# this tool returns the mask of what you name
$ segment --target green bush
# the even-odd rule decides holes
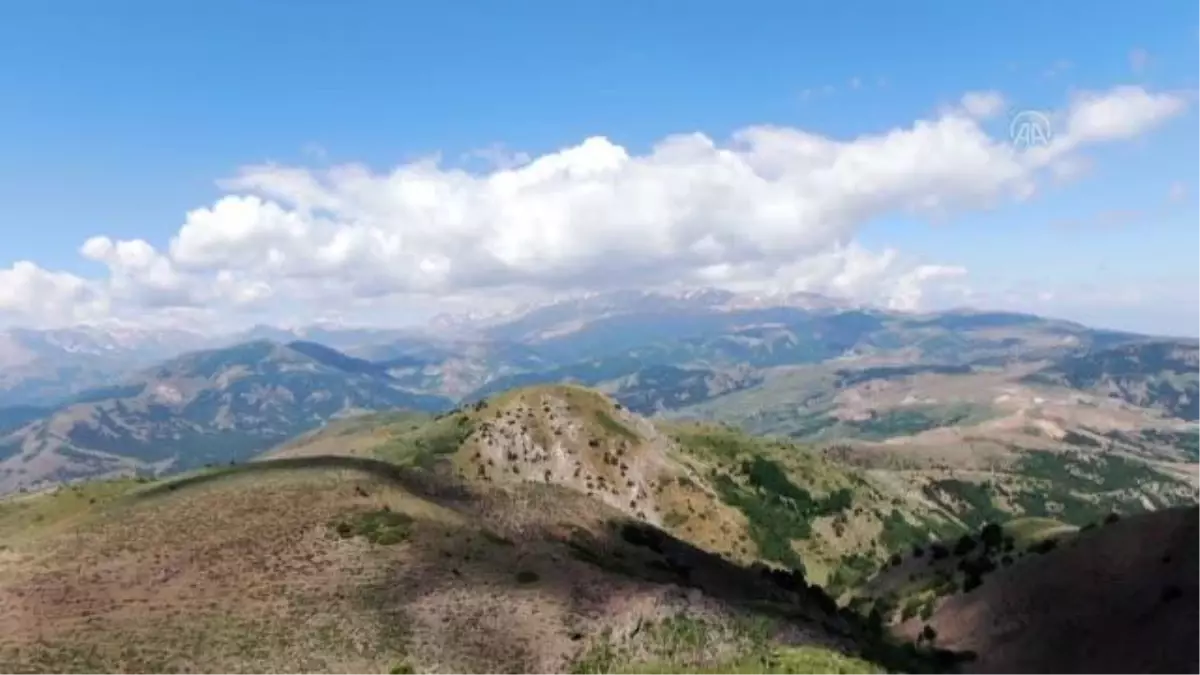
[[[357,514],[347,519],[334,524],[335,531],[342,538],[360,536],[375,544],[382,545],[393,545],[407,540],[411,534],[413,519],[406,514],[392,511],[386,507],[378,510]]]
[[[983,526],[980,532],[980,539],[985,549],[989,551],[998,549],[1003,544],[1004,538],[1003,530],[999,524],[992,522]]]
[[[969,553],[976,548],[977,542],[968,534],[963,534],[956,543],[953,551],[956,556],[963,556]]]
[[[814,498],[809,492],[791,482],[779,464],[761,457],[743,463],[741,467],[747,478],[747,485],[740,485],[727,474],[719,473],[715,475],[714,484],[723,501],[743,512],[749,522],[749,532],[763,558],[775,561],[792,568],[803,569],[803,562],[792,548],[792,541],[810,537],[812,530],[812,521],[817,517],[836,514],[849,507],[850,493],[846,490],[840,490],[823,499]]]

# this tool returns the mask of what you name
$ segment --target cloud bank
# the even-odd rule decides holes
[[[151,323],[234,321],[266,314],[309,319],[343,311],[380,312],[448,299],[466,302],[525,298],[541,293],[690,283],[738,289],[821,291],[902,309],[921,309],[932,288],[961,281],[967,271],[950,261],[911,261],[895,250],[870,251],[855,242],[860,229],[876,219],[897,214],[936,217],[1031,197],[1044,183],[1076,167],[1088,146],[1135,138],[1186,109],[1184,97],[1132,87],[1076,95],[1063,110],[1052,113],[1056,132],[1048,145],[1022,149],[1010,142],[1007,120],[995,120],[1005,101],[997,92],[972,92],[936,115],[880,134],[840,140],[793,128],[762,125],[743,129],[721,142],[699,133],[671,135],[640,155],[599,136],[539,157],[505,156],[486,172],[470,172],[429,161],[406,164],[382,174],[354,164],[322,169],[273,165],[247,166],[221,184],[226,196],[188,213],[166,247],[96,235],[81,244],[80,255],[104,265],[108,274],[93,279],[44,269],[27,260],[0,270],[0,317],[11,323],[57,325],[114,318]]]

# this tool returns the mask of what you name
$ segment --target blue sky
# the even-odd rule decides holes
[[[907,262],[966,268],[970,291],[927,298],[1053,313],[1104,325],[1194,335],[1198,331],[1197,90],[1198,10],[1195,2],[1158,2],[1139,7],[1113,2],[1000,3],[766,2],[318,2],[314,1],[97,2],[44,1],[6,4],[0,26],[0,150],[1,269],[29,260],[54,281],[25,280],[29,290],[59,293],[43,304],[0,297],[9,322],[67,322],[105,316],[139,317],[225,310],[219,302],[176,291],[187,275],[218,274],[219,262],[172,259],[166,253],[191,212],[252,189],[220,183],[248,166],[302,167],[313,173],[352,162],[381,177],[404,164],[439,154],[443,168],[462,166],[482,176],[496,170],[469,153],[500,146],[536,159],[600,135],[635,156],[651,153],[661,138],[699,131],[720,144],[737,130],[758,125],[793,128],[843,143],[934,119],[973,90],[1003,94],[1003,110],[978,124],[998,139],[1006,137],[1009,116],[1020,110],[1064,110],[1080,92],[1106,92],[1122,85],[1179,97],[1186,109],[1119,142],[1096,143],[1074,154],[1069,179],[1041,178],[1035,196],[935,214],[883,208],[846,229],[848,239],[872,252],[894,247]],[[368,294],[402,313],[441,293],[486,302],[489,281],[443,283],[373,280]],[[113,241],[142,240],[153,248],[160,281],[169,274],[172,294],[147,293],[149,282],[101,255],[81,256],[80,245],[97,234]],[[231,265],[223,280],[265,290],[280,317],[312,318],[296,308],[312,305],[297,279],[331,272],[261,276]],[[562,285],[561,277],[509,275],[482,274],[532,287]],[[325,286],[364,288],[339,272]],[[35,304],[56,308],[54,315],[40,314]]]

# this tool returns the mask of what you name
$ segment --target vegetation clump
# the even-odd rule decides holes
[[[741,464],[741,473],[745,479],[745,484],[740,484],[724,472],[717,475],[714,482],[723,501],[745,513],[750,525],[749,531],[762,557],[796,569],[803,569],[803,562],[792,547],[792,540],[807,539],[812,534],[812,521],[819,517],[838,513],[850,507],[853,495],[847,488],[840,489],[823,498],[817,498],[791,481],[777,462],[761,457],[756,457]]]
[[[347,519],[337,522],[332,526],[339,536],[345,539],[359,536],[374,544],[383,545],[392,545],[405,541],[411,536],[413,519],[406,514],[392,511],[386,508],[358,514]]]

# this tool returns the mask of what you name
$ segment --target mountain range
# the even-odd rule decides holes
[[[859,449],[862,459],[904,444],[909,461],[938,463],[948,456],[960,467],[1013,458],[1015,452],[1097,446],[1153,460],[1196,461],[1197,341],[1113,332],[1029,315],[961,310],[934,314],[911,314],[854,306],[811,294],[748,296],[713,290],[676,293],[621,292],[571,299],[510,314],[453,322],[455,331],[337,328],[278,329],[260,326],[239,334],[208,338],[188,333],[8,330],[0,339],[0,381],[6,385],[0,410],[0,490],[8,491],[83,477],[131,471],[172,472],[216,462],[242,461],[286,438],[355,412],[397,408],[438,411],[521,386],[570,381],[604,391],[635,412],[663,417],[724,421],[751,431]]]

